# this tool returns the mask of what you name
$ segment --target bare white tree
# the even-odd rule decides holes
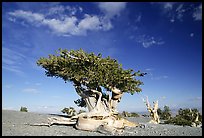
[[[151,119],[149,123],[159,124],[160,122],[160,120],[157,112],[158,108],[158,100],[154,102],[153,101],[153,106],[152,108],[148,100],[148,96],[146,96],[146,101],[143,97],[143,102],[146,104],[147,108],[147,109],[150,114]]]

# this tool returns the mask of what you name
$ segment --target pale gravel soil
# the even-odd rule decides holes
[[[75,129],[73,126],[55,125],[54,125],[50,127],[44,126],[30,126],[25,124],[43,123],[47,123],[47,118],[53,116],[53,115],[44,114],[27,112],[12,111],[6,110],[2,110],[2,136],[102,136],[113,135],[109,133],[103,134],[105,133],[94,132],[84,131]],[[127,118],[128,120],[142,124],[146,127],[125,128],[124,132],[119,135],[128,136],[202,136],[202,128],[198,128],[186,126],[185,127],[181,126],[170,125],[164,124],[160,124],[156,125],[148,123],[149,119],[150,118],[144,117],[140,117],[136,118]]]

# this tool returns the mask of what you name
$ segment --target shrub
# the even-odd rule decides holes
[[[25,107],[21,107],[20,110],[22,112],[28,112],[27,108]]]
[[[181,125],[185,126],[186,125],[190,126],[191,124],[191,122],[190,121],[185,119],[180,116],[176,116],[176,117],[170,119],[166,121],[163,122],[167,124]]]
[[[65,108],[62,110],[61,111],[62,113],[66,113],[68,116],[72,116],[76,115],[76,110],[72,107],[68,107],[70,108]]]
[[[131,112],[130,115],[130,117],[139,117],[140,115],[134,112]]]
[[[161,108],[158,108],[157,112],[160,118],[161,118],[162,112]]]
[[[164,106],[164,110],[162,111],[159,107],[157,111],[157,112],[160,118],[161,119],[165,120],[169,120],[171,117],[171,111],[169,107],[168,106]]]
[[[169,124],[181,125],[186,126],[184,125],[191,126],[195,123],[196,125],[200,125],[198,124],[202,123],[202,116],[197,109],[192,109],[192,110],[188,108],[184,109],[180,108],[178,111],[178,114],[174,117],[164,122],[164,123]]]
[[[134,112],[129,112],[131,113],[124,111],[120,114],[120,115],[124,117],[139,117],[139,114],[138,114]]]
[[[126,117],[128,117],[128,112],[124,111],[121,113],[121,116]]]

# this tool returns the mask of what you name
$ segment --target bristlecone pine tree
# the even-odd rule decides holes
[[[100,126],[109,131],[113,132],[117,132],[117,130],[120,130],[126,126],[133,127],[140,125],[121,118],[118,118],[117,104],[119,103],[124,93],[128,93],[133,94],[136,92],[140,92],[143,90],[138,87],[144,83],[139,80],[136,80],[136,77],[144,76],[146,74],[139,71],[135,72],[132,69],[124,70],[121,65],[116,60],[109,57],[103,58],[101,54],[96,55],[93,53],[88,53],[82,50],[64,50],[60,49],[57,51],[57,55],[51,55],[47,58],[40,58],[37,62],[37,64],[45,69],[45,74],[50,77],[54,77],[61,78],[66,82],[71,82],[80,98],[74,102],[79,106],[88,108],[88,112],[79,114],[68,119],[63,119],[55,118],[50,119],[50,124],[75,124],[76,128],[84,130],[95,131]]]

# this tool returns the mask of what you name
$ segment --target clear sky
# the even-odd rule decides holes
[[[21,106],[26,106],[29,111],[37,112],[56,113],[65,107],[73,106],[78,109],[73,101],[79,98],[70,82],[66,83],[61,79],[47,77],[43,69],[35,64],[40,57],[48,57],[48,54],[54,54],[59,48],[71,50],[72,49],[76,50],[80,48],[87,52],[101,53],[103,57],[110,56],[122,64],[124,69],[131,69],[149,73],[144,77],[140,79],[145,83],[141,87],[143,91],[135,95],[125,94],[118,106],[118,111],[146,111],[146,107],[141,98],[147,96],[151,105],[154,100],[159,100],[159,107],[162,108],[165,104],[171,108],[186,108],[184,107],[198,108],[202,108],[202,3],[196,2],[176,3],[164,2],[160,3],[140,2],[131,2],[125,3],[111,2],[84,2],[78,3],[70,2],[62,3],[56,2],[47,3],[23,2],[19,3],[9,2],[4,2],[2,5],[2,108],[5,109],[19,110]]]

